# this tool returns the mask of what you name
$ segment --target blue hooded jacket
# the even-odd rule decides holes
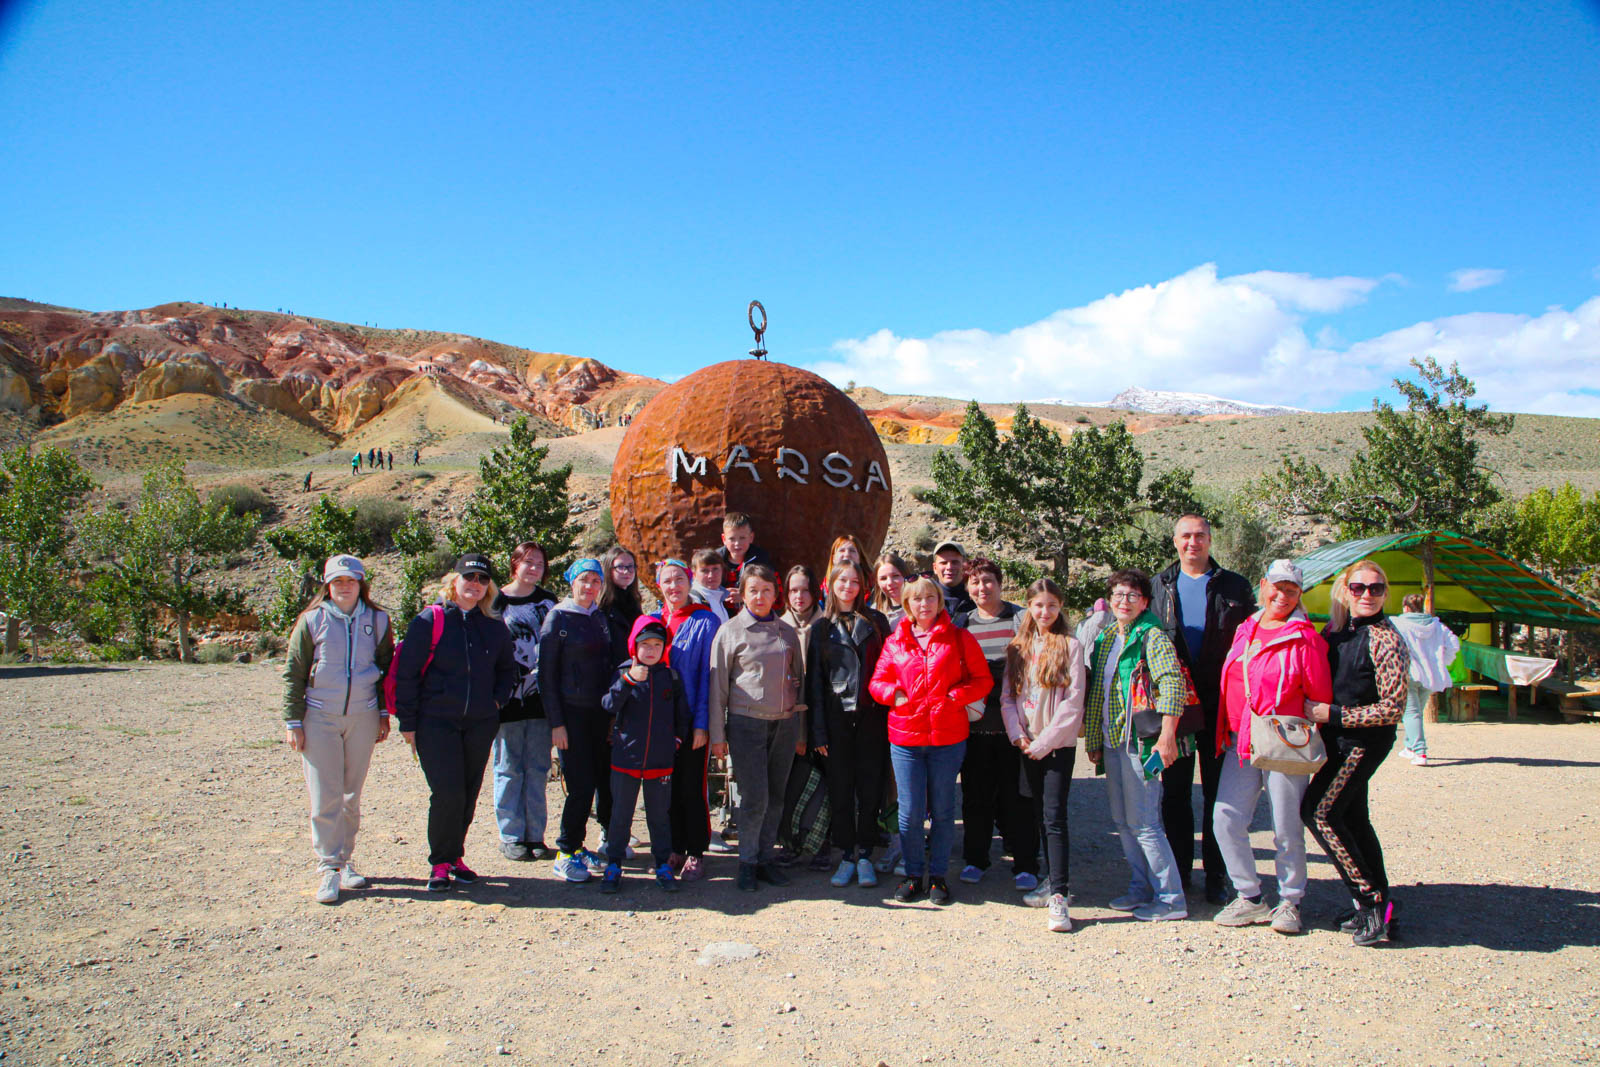
[[[708,704],[710,685],[711,642],[723,623],[705,603],[691,601],[684,610],[666,618],[666,611],[656,613],[650,617],[666,624],[673,637],[670,659],[683,685],[693,717],[693,729],[709,730]]]

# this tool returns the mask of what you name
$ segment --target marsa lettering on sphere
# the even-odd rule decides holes
[[[772,473],[778,482],[788,478],[801,485],[809,485],[813,476],[832,488],[856,491],[888,490],[888,482],[877,460],[869,461],[858,477],[855,464],[850,457],[836,451],[828,452],[820,458],[815,472],[808,457],[799,450],[780,445],[772,462]],[[667,455],[667,475],[669,483],[678,485],[680,477],[706,477],[708,456],[695,454],[675,445]],[[730,478],[737,470],[759,484],[764,479],[748,448],[741,444],[733,444],[719,469],[724,478]]]

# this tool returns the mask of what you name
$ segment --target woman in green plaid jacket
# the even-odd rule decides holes
[[[1149,576],[1139,570],[1121,570],[1108,579],[1108,594],[1113,620],[1094,641],[1086,706],[1084,746],[1090,759],[1106,774],[1110,813],[1131,871],[1128,891],[1107,905],[1146,921],[1186,919],[1186,901],[1174,857],[1163,828],[1161,770],[1173,763],[1193,740],[1176,736],[1186,692],[1175,648],[1148,608],[1152,591]],[[1161,727],[1158,735],[1140,739],[1131,707],[1136,674],[1142,662],[1148,671]]]

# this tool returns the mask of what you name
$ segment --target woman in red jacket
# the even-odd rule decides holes
[[[1214,813],[1215,837],[1237,895],[1214,917],[1215,924],[1232,927],[1270,922],[1274,932],[1296,935],[1303,930],[1299,907],[1307,888],[1305,829],[1299,811],[1314,767],[1299,775],[1258,768],[1252,764],[1252,723],[1257,716],[1305,717],[1306,701],[1330,701],[1332,690],[1326,643],[1300,609],[1303,578],[1299,567],[1288,559],[1273,561],[1260,587],[1261,610],[1239,626],[1223,663],[1216,752],[1224,757]],[[1270,908],[1265,901],[1248,832],[1262,792],[1268,793],[1273,817],[1278,905]]]
[[[907,614],[884,645],[869,687],[873,699],[887,706],[891,761],[899,798],[899,825],[906,875],[894,894],[900,903],[916,900],[926,892],[933,904],[948,904],[952,897],[945,877],[954,840],[955,788],[969,733],[967,705],[983,701],[994,682],[978,641],[968,632],[954,627],[944,607],[943,593],[932,579],[924,577],[903,587],[902,604]],[[924,809],[931,806],[932,827],[925,851],[923,836]]]

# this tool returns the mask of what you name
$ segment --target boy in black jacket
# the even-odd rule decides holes
[[[662,621],[647,615],[636,619],[628,639],[629,661],[620,671],[602,700],[602,708],[613,718],[611,771],[612,811],[607,837],[607,865],[602,878],[602,892],[616,892],[620,886],[621,865],[640,791],[644,794],[647,824],[657,883],[665,890],[677,891],[678,884],[669,862],[671,839],[670,825],[671,775],[678,747],[692,737],[693,718],[681,680],[666,661],[670,635]]]

